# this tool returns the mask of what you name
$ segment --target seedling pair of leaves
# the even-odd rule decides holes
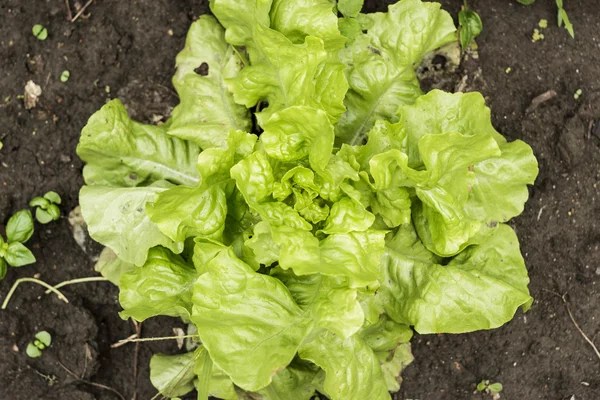
[[[30,201],[29,205],[35,208],[35,216],[38,222],[42,224],[46,224],[54,220],[58,220],[60,217],[60,210],[57,206],[61,204],[61,197],[57,193],[53,191],[49,191],[41,197],[36,197]]]
[[[46,331],[41,331],[36,333],[34,341],[29,343],[26,349],[26,354],[31,358],[36,358],[40,357],[45,349],[50,346],[51,342],[51,335]]]
[[[563,0],[555,0],[556,5],[558,9],[557,19],[557,23],[559,27],[564,26],[572,38],[574,38],[574,29],[564,8],[563,4]],[[524,5],[529,5],[533,4],[536,0],[516,0],[520,3]]]
[[[10,218],[6,226],[6,242],[0,235],[0,279],[3,279],[7,271],[7,266],[18,267],[34,263],[36,260],[31,251],[23,245],[32,236],[34,229],[34,225],[32,216],[30,210],[20,210]]]
[[[488,380],[482,380],[477,386],[477,390],[480,392],[485,392],[489,394],[493,394],[500,393],[503,389],[503,388],[502,384],[498,382],[494,383],[490,383],[490,381]]]

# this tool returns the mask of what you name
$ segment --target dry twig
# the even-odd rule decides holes
[[[560,295],[559,293],[546,289],[541,289],[556,296],[561,298],[561,299],[565,305],[566,309],[571,320],[577,330],[585,340],[593,349],[598,358],[600,359],[600,352],[593,342],[589,338],[583,331],[578,324],[575,319],[571,311],[566,298],[567,293]]]
[[[595,345],[582,330],[579,326],[574,317],[569,307],[565,297],[566,293],[565,294],[561,296],[561,298],[566,307],[568,313],[571,320],[575,326],[578,331],[594,350],[599,359],[600,359],[600,352],[596,346]]]
[[[69,0],[65,0],[65,2],[67,10],[67,16],[68,20],[72,22],[73,17],[71,9],[69,2]]]
[[[59,364],[60,368],[61,367],[71,376],[75,379],[79,381],[88,385],[94,386],[111,392],[118,396],[121,400],[125,400],[125,398],[121,393],[114,389],[108,386],[101,384],[85,380],[66,367],[63,363],[58,360],[55,361]]]
[[[93,2],[95,0],[89,0],[77,13],[71,20],[71,23],[74,23],[85,11]]]

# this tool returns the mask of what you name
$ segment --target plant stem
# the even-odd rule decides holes
[[[67,281],[64,281],[54,286],[53,288],[56,289],[69,285],[73,284],[90,282],[103,281],[108,281],[108,279],[103,277],[89,277],[85,278],[80,278]],[[45,294],[49,294],[51,291],[51,289],[48,289],[45,293]]]
[[[117,343],[122,344],[120,343],[138,342],[155,341],[168,340],[179,339],[192,338],[196,338],[199,336],[196,334],[191,334],[193,335],[172,336],[162,337],[140,338],[124,339],[117,342]]]
[[[4,310],[7,306],[16,289],[20,283],[25,282],[29,282],[36,283],[46,288],[57,295],[59,299],[63,300],[64,302],[69,303],[68,299],[58,290],[45,282],[35,278],[21,278],[16,280],[14,284],[10,290],[2,305],[1,309]]]

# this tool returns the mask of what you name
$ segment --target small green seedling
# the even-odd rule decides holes
[[[565,10],[563,6],[563,0],[556,0],[556,4],[558,9],[558,26],[560,27],[564,25],[565,28],[573,39],[574,37],[574,29]]]
[[[555,0],[556,5],[558,9],[557,21],[559,27],[564,26],[572,38],[574,38],[574,29],[564,8],[563,4],[563,0]],[[516,1],[524,5],[529,5],[533,4],[536,0],[518,0]],[[543,20],[539,22],[545,21],[544,23],[539,25],[542,28],[546,28],[547,24],[547,20]]]
[[[70,71],[66,70],[65,70],[61,73],[60,80],[61,82],[65,83],[69,80],[70,76]]]
[[[482,380],[477,386],[477,390],[480,392],[484,392],[493,395],[501,392],[503,388],[502,384],[498,382],[494,383],[490,383],[490,381],[488,380]]]
[[[461,9],[458,15],[460,30],[460,41],[463,51],[469,47],[473,41],[481,32],[483,28],[481,19],[477,13],[469,8],[466,0],[465,0]]]
[[[36,260],[30,250],[23,245],[32,235],[34,230],[33,219],[30,210],[20,210],[10,218],[6,226],[6,234],[7,238],[6,242],[0,235],[0,279],[3,279],[7,271],[7,266],[16,267],[34,263]]]
[[[60,217],[60,210],[57,206],[61,204],[61,197],[57,193],[53,191],[49,191],[42,197],[36,197],[30,201],[29,206],[36,208],[35,216],[38,222],[42,224],[46,224],[54,220],[58,220]]]
[[[32,32],[35,37],[39,40],[44,41],[48,36],[48,31],[43,25],[37,24],[32,27]]]
[[[36,333],[34,343],[29,343],[26,349],[26,354],[31,358],[36,358],[40,357],[45,349],[50,346],[51,342],[51,335],[46,331],[41,331]]]

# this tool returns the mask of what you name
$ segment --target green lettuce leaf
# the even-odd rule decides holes
[[[397,112],[401,122],[397,125],[402,128],[406,143],[406,152],[408,156],[408,164],[411,168],[418,169],[423,167],[419,144],[422,137],[428,134],[441,134],[449,132],[457,132],[467,136],[492,136],[499,145],[507,142],[495,129],[491,123],[490,109],[485,106],[485,101],[482,95],[476,92],[466,93],[447,93],[440,90],[434,90],[418,98],[414,104],[401,106]]]
[[[365,342],[375,353],[380,362],[382,372],[389,391],[394,392],[399,390],[402,379],[400,375],[403,369],[412,362],[414,358],[411,352],[411,347],[409,341],[412,336],[412,330],[406,325],[396,323],[384,314],[383,314],[376,323],[365,328],[360,332],[360,336]]]
[[[195,260],[209,260],[201,267],[207,271],[197,279],[194,288],[192,322],[197,326],[200,339],[210,353],[214,363],[229,375],[235,384],[246,390],[255,391],[263,388],[270,383],[274,374],[292,361],[301,342],[311,328],[312,322],[304,317],[304,312],[295,302],[286,288],[280,281],[270,276],[259,274],[236,257],[232,250],[224,247],[218,253],[214,246],[205,247],[204,243],[197,243],[195,252],[203,253],[208,251],[210,255],[195,257]]]
[[[155,201],[157,195],[167,189],[158,186],[123,188],[116,188],[104,186],[85,186],[81,189],[79,198],[82,214],[87,224],[90,236],[98,242],[112,249],[122,261],[140,266],[144,264],[149,249],[158,245],[168,248],[175,253],[181,253],[183,249],[183,243],[174,241],[161,232],[155,223],[150,220],[146,213],[146,203]]]
[[[371,227],[375,220],[375,216],[366,210],[362,204],[349,198],[342,198],[341,200],[333,204],[323,232],[328,234],[341,233],[348,233],[354,231],[365,231]]]
[[[198,272],[180,257],[161,247],[157,247],[150,250],[148,257],[144,265],[122,274],[120,281],[120,288],[119,301],[124,310],[119,315],[124,319],[131,317],[138,321],[143,321],[148,318],[160,315],[179,317],[189,321],[192,305],[192,290]]]
[[[530,146],[519,140],[513,142],[500,144],[501,156],[482,161],[472,166],[475,177],[465,208],[468,216],[488,224],[495,222],[505,222],[522,213],[529,194],[527,186],[533,184],[539,172],[537,162]]]
[[[330,276],[348,277],[350,287],[377,286],[380,258],[384,250],[384,231],[369,230],[362,232],[356,232],[333,234],[320,241],[310,232],[285,226],[271,227],[274,242],[279,246],[279,265],[284,269],[292,269],[296,275],[308,275],[318,273]]]
[[[248,110],[234,102],[232,94],[227,90],[225,81],[236,77],[242,68],[243,61],[233,47],[225,41],[225,31],[212,16],[204,15],[192,24],[187,35],[185,48],[178,54],[176,61],[177,71],[173,79],[173,84],[179,95],[180,103],[173,111],[170,125],[167,132],[172,135],[195,142],[203,149],[225,145],[226,134],[230,129],[247,131],[251,131],[251,122]]]
[[[358,298],[358,293],[357,289],[350,288],[346,279],[330,277],[317,274],[301,276],[295,275],[292,271],[274,267],[270,274],[283,282],[296,302],[304,311],[309,312],[318,327],[325,328],[344,338],[350,337],[360,329],[364,322],[364,314]]]
[[[338,20],[336,14],[333,13],[334,3],[330,0],[305,0],[301,1],[293,0],[274,0],[270,14],[271,28],[282,33],[295,44],[302,44],[307,36],[311,36],[319,38],[324,41],[326,51],[335,53],[343,47],[346,40],[340,33],[338,29]]]
[[[401,104],[411,104],[422,94],[414,70],[426,54],[446,44],[456,40],[456,31],[452,18],[447,12],[440,9],[440,4],[425,2],[418,0],[403,0],[390,6],[388,13],[376,13],[371,15],[372,25],[365,33],[361,34],[343,51],[342,58],[348,66],[347,74],[350,88],[344,102],[347,110],[340,119],[336,129],[336,134],[340,143],[361,144],[367,133],[378,119],[397,121],[396,112]]]
[[[234,45],[245,46],[250,56],[250,64],[243,69],[238,77],[228,81],[229,89],[233,92],[235,101],[250,108],[261,102],[266,102],[268,106],[255,114],[261,127],[276,112],[288,107],[301,105],[321,109],[327,113],[331,121],[335,121],[344,112],[343,99],[348,86],[343,71],[343,65],[338,61],[333,61],[326,51],[324,41],[331,37],[328,32],[326,38],[306,36],[303,43],[295,44],[282,33],[269,28],[269,14],[271,1],[261,1],[257,3],[249,0],[238,1],[226,0],[216,0],[211,3],[211,9],[227,30],[226,39]],[[275,16],[292,15],[297,19],[299,14],[275,11]],[[323,33],[307,27],[305,32]]]
[[[303,343],[299,350],[299,356],[303,359],[311,361],[322,368],[326,374],[324,385],[325,394],[333,400],[354,400],[372,399],[376,400],[391,399],[384,379],[379,360],[374,353],[359,335],[354,335],[344,340],[331,332],[323,331],[318,331],[308,340]]]
[[[404,343],[395,348],[393,351],[387,352],[376,352],[376,355],[379,359],[381,364],[381,368],[385,381],[390,392],[396,392],[400,389],[400,385],[402,381],[401,372],[415,359],[411,351],[411,345],[408,343]]]
[[[168,135],[163,127],[141,124],[130,120],[122,103],[115,98],[105,105],[91,117],[82,131],[80,141],[77,147],[77,154],[86,164],[83,171],[84,179],[88,185],[98,185],[116,187],[148,186],[156,181],[165,180],[175,184],[196,185],[200,179],[195,167],[199,149],[196,145]]]
[[[334,137],[333,126],[329,123],[327,114],[323,111],[309,107],[299,106],[287,108],[276,113],[263,125],[264,131],[261,136],[261,141],[267,154],[271,157],[283,161],[293,161],[308,158],[312,169],[318,172],[323,171],[328,164],[333,147]]]
[[[523,259],[520,253],[516,235],[508,225],[499,225],[483,243],[469,247],[445,265],[439,265],[440,260],[425,248],[409,225],[401,226],[392,239],[388,241],[381,265],[381,286],[377,295],[387,314],[397,322],[412,325],[418,333],[459,333],[498,327],[510,320],[520,305],[526,310],[532,301],[527,288],[529,281]]]
[[[131,271],[135,268],[134,264],[125,262],[118,258],[118,257],[114,251],[108,247],[105,247],[102,251],[94,267],[95,271],[99,272],[104,277],[108,279],[112,283],[118,286],[122,275],[127,272]]]
[[[198,397],[200,400],[200,393],[207,394],[225,400],[236,400],[240,399],[231,380],[223,371],[213,364],[209,353],[201,344],[195,352],[197,359],[194,368],[194,373],[199,377],[193,382],[198,392]],[[208,379],[208,385],[203,381]],[[209,366],[210,371],[206,371]]]
[[[358,16],[363,6],[364,0],[338,0],[338,10],[346,17],[350,17],[354,18]]]
[[[194,389],[194,380],[196,376],[194,372],[194,368],[198,355],[192,352],[176,355],[154,354],[150,361],[150,379],[154,387],[165,397],[170,398],[185,395]]]
[[[280,400],[284,399],[305,400],[310,400],[318,389],[322,389],[325,376],[324,371],[313,364],[296,358],[288,367],[278,372],[273,378],[273,382],[268,386],[258,392],[262,396],[264,400]]]
[[[227,210],[227,197],[232,193],[233,183],[230,178],[230,169],[236,161],[251,153],[256,143],[256,136],[245,132],[231,130],[227,135],[225,147],[212,147],[202,152],[198,157],[197,167],[201,180],[200,185],[195,187],[177,186],[158,194],[156,200],[149,203],[146,208],[149,217],[165,235],[178,243],[189,237],[201,237],[219,239],[223,233]]]

